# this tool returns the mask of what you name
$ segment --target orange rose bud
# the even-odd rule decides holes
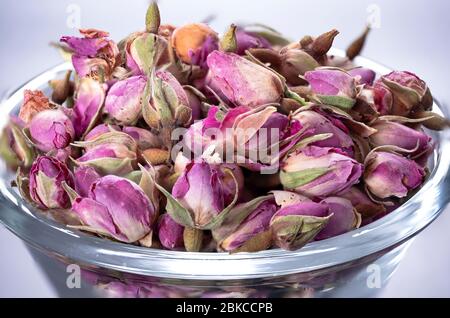
[[[212,39],[217,42],[218,41],[218,37],[217,33],[205,24],[201,23],[192,23],[177,28],[173,33],[171,39],[171,43],[178,55],[184,63],[192,64],[192,55],[201,50],[204,44],[208,39]]]
[[[29,123],[33,116],[44,110],[52,108],[49,102],[49,99],[44,95],[42,91],[38,90],[33,91],[31,90],[25,90],[24,95],[24,101],[19,113],[19,117],[24,123]]]

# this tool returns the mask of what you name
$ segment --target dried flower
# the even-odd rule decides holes
[[[19,118],[25,123],[29,123],[34,115],[44,110],[47,110],[52,108],[47,97],[43,93],[43,92],[38,90],[34,91],[28,90],[24,90],[24,100],[19,113]]]

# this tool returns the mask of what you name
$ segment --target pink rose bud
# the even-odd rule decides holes
[[[361,176],[363,167],[355,160],[349,157],[340,150],[335,148],[322,148],[315,146],[309,146],[289,155],[283,160],[280,173],[280,180],[285,189],[297,191],[297,193],[311,197],[325,197],[342,192],[358,182]]]
[[[80,29],[80,33],[85,37],[82,38],[67,36],[62,37],[60,41],[66,43],[73,52],[72,57],[72,62],[79,77],[89,76],[95,78],[110,77],[116,65],[120,60],[118,46],[111,40],[106,38],[110,35],[106,32],[93,29]]]
[[[73,141],[75,133],[73,125],[69,118],[60,110],[46,110],[36,114],[31,121],[29,125],[29,132],[32,140],[38,149],[44,152],[47,152],[56,149],[62,149],[68,146]]]
[[[169,214],[163,214],[160,218],[158,223],[157,230],[158,236],[161,243],[164,248],[171,250],[181,250],[184,248],[184,244],[183,237],[184,227],[175,222],[170,216]]]
[[[89,132],[95,125],[101,114],[101,109],[102,109],[105,97],[105,90],[103,85],[88,77],[81,79],[75,97],[75,104],[73,110],[73,116],[72,120],[76,136],[79,138]]]
[[[317,112],[309,110],[296,113],[293,118],[299,121],[305,132],[301,138],[305,138],[320,134],[332,134],[329,138],[315,142],[312,145],[320,147],[328,147],[340,149],[352,157],[354,153],[354,144],[348,129],[339,119],[328,117]]]
[[[82,197],[87,197],[92,184],[102,177],[96,172],[97,171],[93,168],[88,166],[83,166],[85,167],[79,167],[75,168],[74,174],[75,182],[75,189],[78,194]]]
[[[334,106],[347,110],[351,109],[355,104],[357,92],[356,80],[348,73],[340,69],[328,68],[322,68],[314,71],[306,72],[304,77],[309,82],[312,91],[323,104]]]
[[[80,218],[84,226],[81,229],[112,237],[120,242],[132,243],[144,238],[150,232],[157,215],[154,205],[140,187],[134,183],[126,179],[110,175],[99,179],[92,185],[89,194],[89,198],[77,198],[73,204],[72,209]]]
[[[135,170],[137,157],[137,145],[135,140],[125,133],[113,131],[108,133],[103,134],[93,140],[85,142],[77,142],[76,145],[86,149],[85,153],[74,162],[79,166],[86,166],[93,167],[99,174],[104,175],[111,174],[123,176]]]
[[[95,139],[101,135],[113,131],[121,131],[120,127],[116,125],[100,124],[96,126],[88,133],[86,135],[84,138],[84,141],[90,141]]]
[[[328,205],[329,209],[328,214],[330,218],[327,224],[319,233],[315,238],[317,240],[321,240],[340,235],[359,227],[361,223],[361,218],[360,214],[356,211],[350,201],[346,199],[337,197],[331,197],[324,199],[321,203]]]
[[[252,240],[258,239],[258,243],[263,243],[258,250],[262,249],[266,249],[271,246],[270,220],[277,210],[277,207],[273,200],[265,200],[255,207],[254,209],[230,234],[219,243],[219,249],[226,251],[238,251],[255,252],[254,246],[245,246]],[[265,238],[267,236],[267,242],[262,242]],[[248,250],[249,247],[253,250]]]
[[[380,81],[376,81],[373,87],[374,104],[376,109],[381,116],[390,114],[392,110],[393,100],[393,96],[390,90],[379,80]]]
[[[430,91],[426,83],[413,73],[402,71],[394,71],[387,75],[381,77],[379,81],[385,85],[392,93],[393,99],[391,114],[402,116],[406,116],[412,112],[410,111],[424,110],[428,110],[432,107],[433,101]]]
[[[155,134],[148,130],[142,128],[134,127],[123,127],[122,131],[130,136],[136,141],[137,145],[140,150],[145,150],[151,148],[159,148],[163,145],[159,137]]]
[[[29,190],[31,199],[41,208],[45,209],[62,208],[67,208],[70,204],[69,198],[63,187],[63,181],[73,188],[74,183],[73,176],[67,167],[64,163],[54,158],[46,156],[39,156],[31,167],[29,175]]]
[[[231,203],[226,193],[226,189],[224,185],[224,176],[234,172],[230,171],[219,171],[216,167],[204,162],[192,162],[186,166],[185,170],[174,184],[171,194],[159,187],[158,188],[167,197],[168,203],[166,207],[167,211],[176,222],[189,228],[204,229],[211,229],[218,226],[221,220],[235,203],[238,196],[238,192],[235,193]]]
[[[432,138],[422,131],[411,128],[398,122],[386,121],[381,120],[376,122],[371,126],[377,130],[377,132],[369,137],[371,144],[375,147],[390,145],[392,146],[396,146],[409,151],[413,151],[413,153],[408,153],[415,158],[426,157],[430,154],[433,148]]]
[[[387,211],[384,205],[373,202],[368,196],[365,191],[360,190],[358,187],[354,186],[345,192],[341,194],[341,197],[349,200],[354,207],[364,220],[369,219],[383,214]]]
[[[216,51],[210,53],[207,59],[207,63],[209,68],[209,77],[213,84],[209,86],[218,94],[225,96],[228,101],[235,106],[247,106],[252,108],[269,103],[276,103],[280,101],[284,91],[284,85],[278,76],[269,70],[246,59],[236,54]]]
[[[317,234],[326,226],[329,221],[329,209],[327,204],[319,203],[305,201],[283,207],[275,213],[272,218],[270,224],[272,231],[275,244],[279,247],[286,250],[295,250],[302,247],[314,239]]]
[[[145,76],[133,76],[124,80],[118,81],[109,89],[105,102],[104,113],[115,122],[122,125],[135,125],[141,115],[142,103],[142,96],[147,83],[147,80]]]
[[[419,187],[423,182],[425,174],[425,170],[415,162],[400,155],[388,152],[383,152],[374,152],[367,157],[365,167],[364,180],[369,191],[378,198],[385,199],[392,197],[403,198],[407,196],[410,191]]]
[[[355,78],[359,85],[373,85],[374,79],[375,81],[376,74],[373,70],[366,68],[360,67],[349,70],[348,72],[351,76]]]
[[[240,55],[245,55],[246,50],[253,48],[271,48],[271,43],[263,37],[255,33],[246,31],[242,28],[237,28],[236,32],[237,48],[236,53]]]

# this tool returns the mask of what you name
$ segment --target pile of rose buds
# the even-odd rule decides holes
[[[107,239],[146,247],[195,252],[254,252],[274,248],[297,250],[309,242],[334,237],[379,219],[405,202],[426,181],[428,156],[433,153],[433,141],[421,128],[439,130],[448,126],[448,121],[432,112],[433,99],[425,82],[411,72],[397,71],[380,77],[372,70],[354,65],[352,61],[363,47],[368,30],[349,46],[346,58],[327,54],[338,32],[334,30],[315,37],[307,36],[292,44],[274,30],[261,26],[231,26],[221,37],[206,24],[195,23],[177,27],[161,23],[158,7],[152,3],[147,12],[145,30],[133,33],[118,43],[108,38],[108,32],[82,28],[80,37],[63,36],[58,47],[71,59],[74,71],[49,83],[53,90],[48,98],[40,91],[27,90],[18,116],[12,116],[1,137],[1,155],[10,167],[17,170],[17,179],[13,182],[24,198],[37,208],[70,227]]]

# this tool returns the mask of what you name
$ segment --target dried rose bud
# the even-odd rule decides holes
[[[313,92],[322,103],[338,107],[347,110],[351,109],[355,103],[356,99],[357,91],[356,81],[353,77],[343,70],[331,68],[323,68],[305,73],[305,78],[309,83]]]
[[[341,150],[334,148],[321,148],[314,146],[309,146],[289,155],[283,160],[280,175],[281,182],[285,189],[294,190],[298,193],[311,197],[324,197],[342,192],[358,182],[362,172],[362,165],[355,160],[344,154]]]
[[[75,131],[71,120],[60,110],[46,110],[40,112],[34,116],[29,124],[29,132],[32,140],[38,149],[44,152],[47,152],[56,149],[62,149],[67,147],[73,140],[75,135]]]
[[[189,105],[191,109],[191,117],[192,115],[191,123],[192,123],[197,120],[200,120],[202,116],[202,102],[205,98],[205,96],[192,86],[184,86],[183,88],[185,92],[188,99]]]
[[[148,84],[151,86],[151,92],[148,100],[144,101],[142,110],[144,119],[149,126],[155,130],[163,132],[164,137],[164,141],[170,140],[170,133],[172,129],[178,126],[184,126],[191,122],[192,114],[188,98],[183,88],[177,80],[171,73],[164,71],[158,71],[151,76],[151,83]]]
[[[29,177],[29,191],[31,199],[41,208],[45,209],[62,208],[67,208],[70,204],[68,196],[63,187],[63,182],[72,187],[74,184],[73,176],[65,164],[54,158],[46,156],[39,156],[31,167]]]
[[[142,128],[134,127],[123,127],[122,131],[130,136],[136,141],[137,145],[137,147],[141,150],[145,150],[151,148],[158,148],[162,146],[162,143],[159,137],[150,131]]]
[[[433,150],[432,138],[423,132],[409,127],[397,122],[380,120],[371,126],[377,130],[377,132],[369,137],[370,142],[374,147],[391,145],[392,146],[396,146],[408,151],[414,151],[408,154],[415,157],[419,157],[423,155],[427,156]]]
[[[53,90],[51,98],[52,98],[52,101],[58,104],[63,104],[67,99],[68,97],[73,95],[74,89],[74,84],[70,79],[72,72],[71,70],[68,70],[65,75],[63,79],[54,79],[49,81],[49,85]]]
[[[116,131],[121,131],[121,129],[119,126],[115,125],[103,124],[99,124],[89,131],[84,138],[84,141],[90,141],[95,139],[101,135],[102,135],[109,132]]]
[[[84,197],[88,197],[89,191],[92,184],[101,178],[94,168],[87,166],[79,167],[75,168],[74,172],[75,186],[75,190],[79,196]]]
[[[386,208],[381,204],[376,203],[371,200],[364,191],[361,190],[357,187],[352,187],[345,192],[341,194],[341,197],[348,199],[357,211],[358,213],[362,215],[363,219],[367,219],[375,217],[382,214],[386,212]]]
[[[204,23],[194,23],[193,24],[189,24],[176,28],[171,37],[171,44],[182,61],[188,64],[203,66],[207,56],[213,51],[218,49],[218,38],[217,33]]]
[[[236,31],[237,49],[236,53],[240,55],[244,55],[247,50],[253,48],[270,48],[272,47],[269,41],[263,37],[255,33],[247,31],[242,28],[238,27]]]
[[[236,228],[236,229],[219,243],[220,250],[232,252],[255,252],[260,250],[264,250],[270,247],[271,243],[270,220],[277,210],[277,207],[273,200],[266,200],[257,205],[253,210]]]
[[[172,190],[172,194],[168,193],[165,189],[160,186],[157,187],[166,197],[168,202],[166,207],[167,211],[176,222],[189,228],[201,229],[211,229],[217,227],[230,210],[234,205],[238,196],[238,191],[231,202],[227,200],[223,183],[223,174],[214,167],[205,162],[193,162],[188,164],[185,170],[175,183]],[[200,196],[203,199],[199,200]],[[227,173],[233,173],[228,171]]]
[[[135,140],[125,133],[113,131],[108,133],[103,134],[93,140],[85,142],[76,142],[75,145],[85,148],[86,152],[79,158],[74,161],[79,166],[88,166],[93,167],[96,171],[102,175],[112,174],[123,176],[135,170],[137,157],[137,145]]]
[[[328,205],[322,203],[308,202],[299,202],[301,203],[292,204],[282,208],[275,213],[270,221],[270,225],[273,235],[273,239],[276,245],[281,248],[287,250],[295,250],[302,247],[314,239],[319,232],[326,226],[329,221],[329,210]]]
[[[82,38],[67,36],[62,37],[60,41],[66,43],[73,52],[72,57],[72,62],[79,77],[89,76],[95,79],[110,78],[115,66],[119,63],[120,59],[118,47],[113,41],[108,39],[109,34],[106,32],[94,29],[80,29],[80,33],[85,37]]]
[[[359,67],[349,70],[348,72],[351,76],[355,78],[358,83],[358,84],[363,85],[361,84],[368,85],[373,85],[374,79],[375,81],[376,74],[374,71],[368,68]]]
[[[320,66],[316,60],[310,55],[306,52],[302,50],[298,49],[289,49],[281,54],[281,64],[279,70],[280,74],[284,76],[290,84],[295,85],[304,85],[306,81],[299,77],[300,75],[303,76],[307,72],[315,70],[316,68]]]
[[[142,96],[147,83],[147,80],[145,76],[133,76],[124,80],[116,82],[109,90],[105,100],[104,112],[116,123],[124,125],[133,125],[137,122],[141,115],[142,103]]]
[[[374,103],[376,109],[380,115],[387,115],[391,113],[393,104],[393,96],[390,90],[380,81],[376,81],[373,87]]]
[[[372,152],[366,160],[364,178],[367,187],[370,192],[379,198],[384,199],[392,197],[402,198],[407,196],[410,191],[415,189],[422,184],[425,174],[425,170],[415,162],[400,155],[388,152],[383,152]]]
[[[0,137],[0,155],[9,167],[15,170],[19,166],[27,168],[31,166],[34,160],[35,154],[34,148],[29,144],[23,130],[25,124],[18,118],[14,116],[10,116],[10,120],[3,130]]]
[[[163,214],[159,219],[157,229],[158,236],[159,240],[164,248],[171,250],[179,250],[183,249],[184,245],[183,237],[184,227],[175,222],[170,216],[169,214]]]
[[[406,116],[413,111],[422,110],[428,110],[432,107],[433,101],[430,91],[426,83],[414,74],[406,71],[394,71],[387,75],[381,77],[380,81],[391,91],[393,97],[393,101],[391,113],[392,115]]]
[[[224,95],[229,102],[236,106],[247,106],[252,108],[269,103],[276,103],[280,101],[284,91],[284,85],[278,76],[269,70],[246,59],[236,54],[216,51],[210,53],[207,59],[207,63],[209,67],[209,79],[212,83],[211,87],[219,96]]]
[[[130,35],[125,41],[124,47],[126,59],[126,65],[133,75],[137,75],[144,74],[149,75],[154,67],[158,64],[168,46],[167,40],[163,37],[152,33],[137,32]]]
[[[292,117],[297,120],[298,120],[305,132],[301,138],[305,138],[320,134],[326,134],[328,133],[333,134],[329,138],[315,142],[312,145],[320,147],[331,147],[340,149],[349,155],[353,156],[355,146],[351,137],[350,137],[348,128],[338,119],[334,118],[330,118],[315,111],[308,110],[304,111],[298,112]]]
[[[79,216],[84,225],[80,229],[106,235],[123,242],[130,243],[135,242],[143,238],[150,232],[157,215],[156,209],[153,204],[139,186],[129,180],[115,176],[110,175],[97,180],[92,186],[89,192],[89,198],[76,198],[71,209]]]
[[[335,197],[330,197],[321,201],[322,204],[326,204],[329,209],[328,214],[330,218],[327,224],[319,233],[315,238],[317,240],[321,240],[340,235],[359,227],[361,223],[361,217],[359,213],[355,210],[352,204],[349,200],[343,198]]]
[[[24,90],[24,99],[19,114],[19,118],[25,123],[29,123],[34,115],[44,110],[47,110],[52,108],[49,102],[49,99],[44,95],[42,91],[37,90],[33,91],[29,90]]]
[[[75,97],[75,104],[73,110],[73,116],[72,120],[77,138],[79,138],[89,132],[93,128],[101,114],[101,109],[102,109],[105,97],[105,90],[103,85],[92,79],[88,77],[81,79]]]

